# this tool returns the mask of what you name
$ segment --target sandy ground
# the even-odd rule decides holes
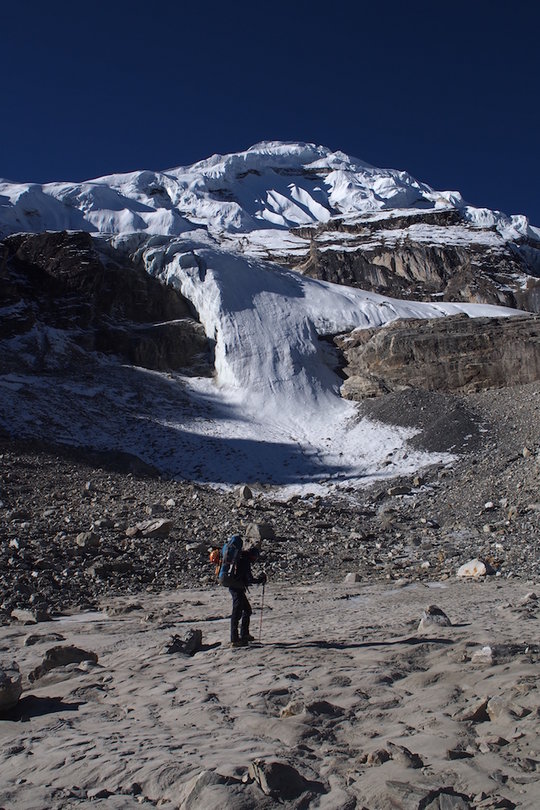
[[[189,810],[266,808],[275,806],[329,810],[400,808],[540,808],[540,706],[538,686],[539,602],[525,596],[538,588],[537,582],[491,580],[481,582],[453,580],[441,583],[287,586],[266,585],[261,642],[241,650],[228,647],[229,593],[218,587],[144,596],[126,612],[127,600],[104,606],[106,613],[75,616],[29,627],[18,624],[0,627],[0,656],[3,661],[16,660],[25,677],[23,694],[16,710],[0,722],[0,806],[6,810],[85,807],[124,808],[154,805]],[[47,648],[71,644],[98,654],[98,664],[84,662],[58,668],[31,684],[27,676],[43,659]],[[203,648],[192,657],[165,651],[172,635],[185,636],[193,627],[203,630]],[[449,617],[453,626],[417,630],[424,608],[436,603]],[[261,588],[252,589],[252,634],[259,637]],[[29,645],[24,642],[30,633],[44,637]],[[46,640],[49,633],[61,633],[63,640]]]

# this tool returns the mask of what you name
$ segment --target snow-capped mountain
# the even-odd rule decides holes
[[[364,327],[380,327],[399,318],[439,318],[458,313],[474,316],[509,316],[517,311],[496,306],[509,275],[517,288],[530,282],[539,253],[540,232],[523,218],[468,207],[456,192],[436,192],[404,172],[378,169],[321,146],[271,142],[234,155],[214,157],[188,167],[159,172],[141,171],[79,183],[23,184],[0,182],[0,226],[11,297],[0,314],[5,322],[0,383],[0,425],[13,435],[36,436],[57,442],[128,451],[166,473],[218,483],[245,481],[300,487],[337,484],[417,469],[435,458],[407,447],[408,432],[358,419],[357,406],[340,398],[335,353],[321,338]],[[204,328],[214,359],[214,378],[125,369],[113,359],[87,352],[104,345],[87,337],[93,319],[50,322],[25,294],[21,274],[31,277],[84,278],[85,295],[93,295],[97,277],[106,286],[107,270],[123,266],[141,270],[176,290]],[[435,274],[417,244],[446,246],[458,242],[457,256],[482,253],[507,263],[491,285],[451,301],[439,290],[411,295],[406,263],[397,268],[404,300],[390,297],[380,258],[393,250],[411,255],[427,277]],[[9,234],[67,230],[90,232],[93,246],[73,259],[71,243],[62,243],[63,257],[43,255],[51,246],[33,246],[27,239]],[[339,286],[325,280],[335,267],[353,269]],[[450,267],[444,264],[443,281],[449,288]],[[119,307],[108,308],[105,317],[108,325]]]
[[[162,172],[140,171],[103,177],[81,183],[12,183],[0,180],[0,192],[3,196],[0,221],[2,235],[19,231],[76,230],[104,233],[143,233],[175,236],[198,225],[208,227],[212,233],[247,231],[272,228],[289,229],[296,226],[323,223],[339,216],[351,223],[366,217],[391,217],[403,209],[425,211],[457,210],[473,226],[493,229],[507,239],[531,238],[540,241],[540,229],[532,227],[525,216],[512,216],[467,205],[457,191],[434,191],[405,172],[378,168],[322,146],[265,142],[233,155],[217,155],[189,166],[171,169]]]
[[[375,168],[355,158],[316,145],[263,142],[243,152],[225,156],[217,155],[192,165],[159,172],[143,171],[103,177],[80,183],[53,183],[45,184],[0,182],[1,201],[0,220],[1,235],[20,231],[75,230],[113,234],[140,233],[176,236],[196,226],[205,226],[214,234],[276,229],[288,230],[297,226],[325,223],[336,217],[351,223],[364,219],[389,219],[405,211],[459,211],[466,223],[479,228],[491,228],[506,239],[540,239],[540,229],[531,226],[525,216],[507,216],[501,213],[467,206],[458,192],[434,190],[402,171]]]
[[[267,142],[233,155],[217,155],[189,166],[159,172],[141,171],[104,177],[80,183],[19,184],[0,181],[0,237],[17,232],[77,230],[106,235],[144,234],[148,236],[177,237],[195,230],[204,231],[214,244],[244,255],[278,262],[308,275],[398,297],[429,298],[500,304],[540,312],[540,229],[531,225],[524,215],[512,216],[467,205],[458,192],[436,191],[403,171],[375,168],[355,158],[316,145]]]

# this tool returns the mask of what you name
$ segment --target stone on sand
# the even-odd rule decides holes
[[[418,628],[419,632],[436,628],[451,626],[451,621],[444,611],[436,605],[430,605],[424,610]]]
[[[25,624],[36,624],[41,622],[50,621],[50,616],[44,608],[37,607],[32,609],[20,609],[16,608],[11,611],[11,618]]]
[[[90,661],[97,664],[98,656],[93,652],[84,650],[72,645],[63,646],[59,645],[47,650],[42,663],[31,672],[28,677],[31,682],[38,680],[53,669],[65,666],[72,663],[80,663],[84,661]]]
[[[165,652],[170,654],[175,653],[180,653],[191,657],[201,650],[202,646],[202,631],[199,629],[191,629],[186,635],[184,639],[177,635],[173,635],[170,640],[165,646]]]
[[[265,795],[270,796],[278,800],[291,800],[296,799],[304,793],[315,789],[320,794],[322,785],[306,779],[292,766],[286,762],[277,760],[267,761],[260,759],[256,759],[249,766],[248,774],[259,786]]]

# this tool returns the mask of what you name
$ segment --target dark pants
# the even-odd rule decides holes
[[[231,628],[231,641],[235,641],[239,640],[238,625],[240,621],[240,639],[247,639],[249,635],[249,630],[250,618],[252,613],[252,609],[246,595],[245,589],[229,588],[232,599]]]

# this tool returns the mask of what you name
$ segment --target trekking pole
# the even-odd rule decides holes
[[[259,629],[259,638],[258,640],[261,644],[262,629],[263,615],[264,605],[265,583],[263,583],[262,597],[261,604],[261,611]]]

